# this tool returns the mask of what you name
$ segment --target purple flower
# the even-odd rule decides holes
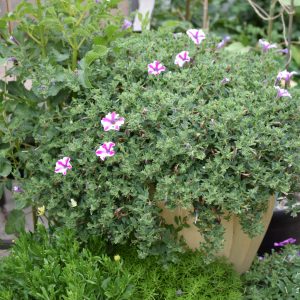
[[[72,160],[68,157],[64,157],[64,158],[59,160],[56,162],[55,173],[63,173],[61,174],[66,175],[67,171],[68,170],[72,169],[72,167],[70,163],[70,160]]]
[[[277,86],[275,86],[275,88],[277,91],[277,97],[279,98],[284,97],[288,97],[292,98],[292,97],[289,92],[285,89],[283,89]]]
[[[115,112],[111,112],[113,113],[108,113],[101,121],[102,126],[103,124],[104,131],[114,130],[119,131],[121,125],[123,125],[125,120],[123,117],[119,117],[119,115]]]
[[[267,41],[263,39],[261,39],[259,40],[259,44],[261,47],[263,52],[267,52],[271,49],[273,48],[277,48],[277,45],[276,44],[272,44]]]
[[[157,75],[166,70],[165,66],[164,66],[158,61],[154,61],[153,63],[149,64],[148,65],[148,74],[150,74]]]
[[[125,19],[122,26],[122,30],[125,30],[131,27],[132,26],[132,22],[126,19]]]
[[[277,52],[281,52],[282,54],[286,54],[286,56],[289,52],[288,48],[283,49],[277,50]]]
[[[104,161],[106,157],[111,157],[115,155],[115,150],[114,152],[113,148],[115,145],[115,143],[111,142],[105,142],[100,146],[96,152],[96,155],[100,157],[100,159]]]
[[[184,67],[182,66],[186,63],[184,62],[188,62],[190,61],[189,52],[187,51],[184,51],[180,52],[180,53],[176,55],[175,61],[174,63],[180,67]]]
[[[230,82],[230,79],[225,77],[221,82],[221,84],[225,84],[224,85]]]
[[[197,30],[199,29],[190,29],[186,31],[187,35],[192,39],[195,44],[199,45],[206,37],[204,32],[201,29]]]
[[[225,36],[221,42],[217,44],[217,49],[220,49],[226,46],[226,44],[230,41],[231,37],[229,36]]]
[[[264,257],[262,256],[258,256],[258,258],[260,261],[264,260]]]
[[[294,71],[290,72],[289,72],[286,70],[279,72],[276,79],[276,84],[282,80],[286,81],[285,82],[285,84],[289,84],[291,79],[293,75],[298,74],[298,73]]]
[[[21,187],[19,186],[13,186],[13,192],[18,193],[22,193],[23,191]]]
[[[277,243],[276,241],[274,244],[275,247],[280,247],[284,246],[288,244],[294,244],[296,241],[297,240],[293,238],[289,238],[285,240]]]

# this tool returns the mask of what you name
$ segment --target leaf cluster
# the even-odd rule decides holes
[[[294,299],[299,299],[300,268],[300,246],[289,245],[282,248],[280,252],[273,252],[271,255],[267,254],[262,258],[255,261],[251,268],[243,277],[243,283],[245,287],[244,293],[245,299],[254,300],[265,299],[269,300]]]

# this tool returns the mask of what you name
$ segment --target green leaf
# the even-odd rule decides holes
[[[21,210],[14,209],[9,213],[5,227],[5,232],[8,234],[20,233],[20,232],[24,231],[25,227],[25,216],[23,211]]]
[[[291,0],[282,0],[282,2],[285,6],[286,5],[290,6],[291,4]],[[295,8],[296,6],[300,6],[300,0],[294,0],[294,4]]]
[[[231,43],[229,46],[225,47],[225,50],[230,52],[243,53],[247,53],[250,49],[250,48],[248,45],[247,47],[242,44],[243,43],[237,42],[233,42],[235,43]]]
[[[11,163],[6,158],[2,157],[1,159],[0,157],[0,176],[6,177],[11,173],[12,169]]]
[[[5,185],[4,183],[0,183],[0,199],[3,197]]]
[[[292,52],[292,56],[295,61],[299,67],[300,65],[300,47],[299,47],[292,45],[291,48]]]
[[[84,59],[86,66],[88,66],[97,59],[106,55],[108,51],[108,49],[106,46],[100,45],[94,45],[93,49],[90,51],[88,51],[84,58]]]

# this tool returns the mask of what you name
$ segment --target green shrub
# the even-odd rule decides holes
[[[243,277],[243,284],[245,287],[244,293],[245,299],[254,300],[267,299],[265,300],[300,299],[300,247],[289,245],[284,248],[280,253],[273,253],[270,255],[266,254],[264,258],[257,259],[252,266],[250,270]]]
[[[94,88],[81,93],[63,112],[41,116],[34,135],[38,148],[31,152],[31,158],[27,163],[27,168],[31,170],[31,178],[24,188],[26,192],[20,195],[20,204],[32,203],[36,206],[45,205],[48,215],[52,222],[76,229],[83,237],[87,234],[102,234],[104,239],[114,244],[124,243],[128,240],[138,245],[141,257],[154,252],[168,253],[177,251],[168,228],[163,228],[156,203],[164,200],[168,207],[194,207],[199,214],[197,225],[206,238],[207,254],[217,250],[222,246],[223,229],[218,220],[225,212],[239,216],[244,230],[252,236],[261,232],[261,216],[266,208],[269,196],[277,192],[287,193],[292,190],[299,170],[299,137],[300,131],[299,90],[291,90],[292,98],[277,98],[274,81],[280,68],[275,54],[267,53],[261,56],[254,53],[226,56],[215,50],[216,42],[208,37],[199,48],[185,35],[176,38],[171,34],[151,32],[116,41],[113,45],[114,49],[91,67]],[[99,120],[114,110],[126,119],[120,130],[104,132]],[[116,154],[101,162],[94,153],[99,145],[110,140],[116,142]],[[66,176],[54,173],[55,162],[64,156],[70,156],[73,167]],[[155,77],[147,74],[147,64],[157,59],[167,66],[167,71]],[[189,50],[193,61],[180,69],[174,63],[174,56],[182,50]],[[77,202],[78,207],[70,207],[71,198]],[[227,76],[231,81],[225,85],[220,82]]]
[[[239,277],[228,264],[222,261],[216,261],[208,266],[203,263],[203,258],[196,253],[192,253],[181,255],[179,264],[162,267],[157,265],[154,258],[143,260],[138,259],[135,251],[128,249],[121,256],[120,260],[109,258],[105,253],[105,245],[95,238],[90,239],[87,248],[80,245],[71,230],[60,230],[50,235],[44,228],[40,228],[36,234],[23,233],[17,241],[10,256],[2,260],[0,266],[0,299],[6,300],[33,299],[68,299],[73,300],[114,299],[158,299],[173,299],[180,295],[180,299],[198,300],[203,299],[241,299],[241,282]]]

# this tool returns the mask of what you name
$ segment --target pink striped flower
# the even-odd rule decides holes
[[[56,162],[55,173],[63,173],[61,174],[66,175],[67,171],[68,170],[72,169],[72,167],[70,163],[70,160],[72,160],[68,157],[64,157],[64,158],[59,160]]]
[[[108,113],[103,119],[102,117],[101,124],[103,125],[104,131],[114,130],[119,131],[121,125],[123,125],[125,120],[123,117],[119,117],[119,115],[115,112],[111,112],[113,113]]]
[[[190,62],[189,52],[187,51],[184,51],[180,52],[180,53],[176,55],[175,61],[174,63],[180,67],[184,67],[182,66],[186,63],[184,62]]]
[[[190,30],[186,30],[188,31],[186,32],[188,36],[192,39],[195,44],[199,45],[206,37],[204,32],[200,29],[199,30],[197,29],[188,29]]]
[[[275,88],[277,91],[277,97],[279,98],[284,97],[288,97],[292,98],[291,94],[285,89],[283,89],[277,86],[275,86]]]
[[[259,42],[260,47],[261,47],[263,52],[267,52],[271,49],[273,48],[277,48],[277,45],[276,44],[272,44],[267,41],[263,39],[260,39]]]
[[[165,66],[164,66],[158,61],[154,61],[153,63],[149,64],[148,65],[148,74],[150,74],[157,75],[166,70]]]
[[[104,161],[106,157],[111,157],[115,155],[115,150],[114,152],[113,148],[115,145],[115,143],[111,142],[105,142],[100,146],[96,152],[96,155],[100,157],[100,159]]]

